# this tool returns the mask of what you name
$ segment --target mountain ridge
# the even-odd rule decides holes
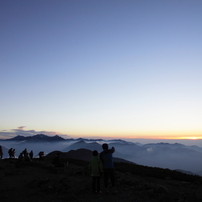
[[[141,165],[156,167],[166,168],[174,170],[177,169],[182,170],[189,171],[196,174],[202,175],[202,148],[197,146],[187,146],[182,144],[176,143],[166,143],[166,142],[142,144],[131,142],[119,139],[106,140],[102,139],[86,139],[88,138],[66,139],[62,138],[58,135],[54,136],[49,136],[42,134],[38,134],[34,136],[23,137],[25,136],[17,136],[13,138],[2,141],[0,144],[2,144],[4,152],[4,158],[6,157],[9,147],[16,148],[16,156],[18,156],[26,147],[28,151],[33,150],[36,156],[41,150],[46,154],[56,150],[63,152],[67,152],[71,150],[84,149],[93,150],[102,151],[102,143],[108,143],[109,148],[115,147],[114,157],[123,159]]]
[[[3,141],[27,141],[32,142],[45,141],[49,142],[58,141],[64,141],[66,140],[58,135],[53,136],[49,136],[42,134],[36,134],[38,135],[29,136],[25,136],[27,137],[20,135],[18,135],[12,138],[8,139],[4,139]]]

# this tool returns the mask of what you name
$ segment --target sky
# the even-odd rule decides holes
[[[202,77],[202,0],[152,0],[61,0],[25,0],[0,0],[0,96],[0,137],[10,137],[20,134],[28,135],[37,133],[67,135],[67,137],[102,137],[125,138],[148,138],[161,139],[166,138],[179,139],[188,138],[195,139],[202,138]]]

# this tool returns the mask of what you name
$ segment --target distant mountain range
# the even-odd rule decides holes
[[[53,136],[49,136],[42,134],[36,134],[38,135],[28,136],[23,136],[19,135],[15,137],[7,139],[0,139],[0,141],[18,141],[18,142],[22,141],[31,142],[51,142],[68,141],[79,141],[96,142],[102,142],[102,141],[106,142],[108,140],[100,139],[94,139],[80,138],[72,139],[74,138],[66,139],[65,139],[57,135]],[[127,143],[126,141],[119,139],[115,139],[110,141],[117,142]]]
[[[20,142],[18,141],[34,142],[52,142],[65,141],[65,139],[57,135],[53,136],[49,136],[42,134],[36,134],[38,135],[30,136],[26,136],[28,137],[17,135],[19,136],[17,136],[13,138],[2,140],[5,141],[16,141]]]
[[[84,138],[72,139],[65,139],[57,135],[55,136],[49,136],[42,134],[38,134],[38,135],[26,137],[22,136],[17,136],[11,139],[1,140],[1,144],[3,148],[4,152],[4,159],[8,156],[7,152],[10,146],[11,147],[16,149],[16,156],[18,156],[20,152],[26,148],[28,151],[33,150],[36,157],[39,151],[43,151],[47,154],[55,151],[59,151],[65,153],[71,151],[75,151],[81,149],[85,149],[91,151],[96,150],[101,153],[102,149],[102,143],[108,143],[110,148],[113,146],[115,149],[114,157],[126,160],[141,165],[149,166],[154,167],[166,168],[174,170],[185,170],[186,172],[190,172],[202,175],[202,148],[197,146],[188,146],[181,144],[177,143],[173,144],[161,142],[160,143],[144,144],[129,142],[119,139],[112,140],[96,139],[88,139]]]

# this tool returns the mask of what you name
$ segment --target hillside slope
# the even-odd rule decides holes
[[[68,161],[68,166],[61,168],[56,168],[52,165],[50,160],[43,160],[35,159],[31,162],[26,162],[15,159],[4,159],[0,161],[0,200],[3,202],[23,202],[25,201],[34,202],[38,201],[43,202],[49,202],[80,201],[85,202],[93,201],[102,202],[104,201],[109,202],[113,201],[118,202],[127,201],[146,202],[150,202],[165,201],[163,202],[184,201],[197,202],[202,201],[202,178],[197,176],[189,175],[166,169],[154,168],[127,163],[115,163],[116,173],[116,188],[118,192],[117,194],[110,193],[106,194],[103,185],[103,177],[101,180],[101,188],[103,192],[102,194],[93,194],[91,191],[91,179],[88,168],[88,161],[82,161],[74,159],[64,159],[64,162]]]

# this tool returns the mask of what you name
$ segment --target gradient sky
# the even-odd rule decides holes
[[[20,131],[32,131],[37,132],[45,131],[58,134],[67,134],[72,137],[101,137],[164,138],[202,137],[202,0],[196,0],[136,0],[91,0],[36,0],[32,1],[22,0],[0,0],[0,7],[0,112],[0,135],[16,134]]]

